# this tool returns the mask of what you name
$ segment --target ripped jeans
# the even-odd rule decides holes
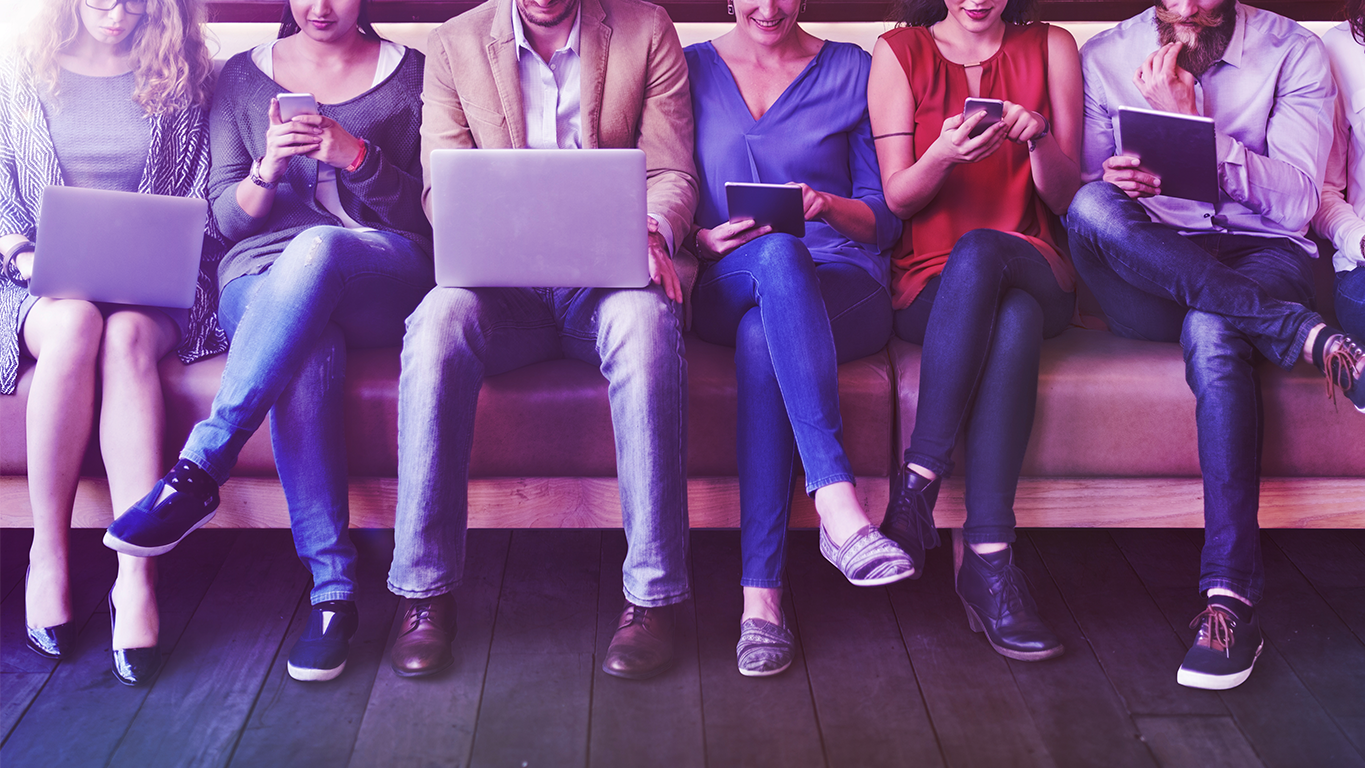
[[[396,346],[402,342],[404,321],[433,284],[431,260],[416,243],[393,233],[320,226],[300,232],[265,273],[234,278],[221,292],[219,318],[232,341],[220,387],[208,418],[195,426],[180,456],[202,467],[220,485],[226,482],[244,444],[270,413],[274,458],[287,501],[298,555],[313,575],[312,603],[355,598],[355,549],[347,534],[349,518],[343,396],[348,348]]]

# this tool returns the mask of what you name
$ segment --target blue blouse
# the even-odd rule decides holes
[[[709,41],[686,48],[696,129],[695,155],[702,189],[696,220],[702,228],[712,228],[729,219],[724,186],[727,181],[773,183],[804,182],[816,190],[867,203],[876,218],[876,243],[854,242],[820,220],[808,221],[804,241],[817,263],[842,262],[860,266],[885,286],[889,278],[889,251],[901,236],[902,222],[886,207],[867,109],[867,89],[871,56],[855,44],[826,41],[820,51],[759,120],[753,118],[727,65]]]

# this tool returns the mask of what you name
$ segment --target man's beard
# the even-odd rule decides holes
[[[1179,66],[1197,76],[1202,74],[1221,58],[1234,33],[1236,18],[1236,9],[1234,0],[1226,0],[1219,8],[1212,11],[1199,11],[1194,17],[1184,18],[1166,9],[1159,0],[1155,10],[1159,40],[1162,45],[1174,42],[1184,43],[1176,59]]]

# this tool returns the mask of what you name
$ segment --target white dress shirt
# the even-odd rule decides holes
[[[1344,22],[1329,30],[1323,38],[1338,91],[1333,148],[1328,163],[1320,208],[1313,221],[1314,229],[1323,237],[1332,241],[1337,250],[1332,262],[1337,272],[1350,271],[1365,264],[1362,241],[1365,236],[1365,47],[1353,37],[1348,24]]]
[[[1305,234],[1319,203],[1326,164],[1332,141],[1332,102],[1335,96],[1323,47],[1318,37],[1286,17],[1238,3],[1235,29],[1224,55],[1196,80],[1196,109],[1214,120],[1221,199],[1216,205],[1164,196],[1140,199],[1153,218],[1186,234],[1223,232],[1290,239],[1315,257],[1318,249]],[[1116,153],[1115,137],[1119,106],[1151,109],[1133,81],[1135,72],[1159,44],[1153,8],[1091,38],[1081,51],[1085,92],[1083,180],[1089,182],[1103,177],[1103,161]]]
[[[565,46],[555,51],[547,62],[536,53],[527,40],[516,2],[511,2],[512,24],[517,48],[519,77],[527,135],[527,147],[534,149],[581,149],[583,145],[581,133],[581,58],[579,53],[581,17],[581,8],[575,12],[575,19]],[[665,218],[651,214],[664,238],[670,254],[674,252],[674,236]]]

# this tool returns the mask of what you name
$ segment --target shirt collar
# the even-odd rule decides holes
[[[1240,68],[1243,55],[1247,21],[1244,6],[1239,2],[1234,4],[1234,11],[1236,15],[1235,27],[1231,38],[1220,60],[1234,67]]]
[[[511,4],[512,25],[519,58],[522,50],[534,53],[534,49],[530,46],[525,34],[522,20],[517,7],[517,3],[513,0]],[[570,50],[577,55],[579,49],[582,12],[581,2],[575,13],[575,19],[566,44],[561,50]]]

